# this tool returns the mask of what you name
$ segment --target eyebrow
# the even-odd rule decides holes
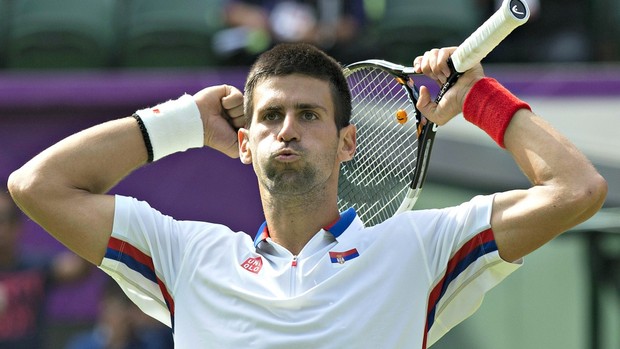
[[[308,109],[319,109],[326,113],[327,113],[327,108],[323,106],[318,104],[306,103],[299,103],[295,105],[295,108],[299,110]]]
[[[297,103],[296,102],[295,107],[296,110],[319,109],[326,113],[327,113],[327,108],[323,106],[318,104],[308,103]],[[259,109],[260,112],[275,111],[280,111],[284,109],[285,109],[283,105],[279,104],[274,104],[264,107],[266,108]]]

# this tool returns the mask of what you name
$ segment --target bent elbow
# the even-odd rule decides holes
[[[9,193],[13,199],[20,207],[23,206],[19,203],[24,201],[23,197],[27,196],[29,186],[27,182],[27,176],[24,175],[22,170],[18,169],[10,174],[7,181],[6,185]]]
[[[605,201],[608,191],[608,186],[607,181],[600,175],[596,175],[593,179],[588,187],[588,196],[591,197],[592,205],[596,210],[600,209],[603,205]]]
[[[582,209],[584,220],[595,214],[603,205],[607,196],[608,188],[607,182],[598,172],[596,175],[590,178],[587,182],[582,184],[575,198],[575,203]]]
[[[41,187],[41,181],[36,179],[40,177],[23,168],[21,168],[10,174],[7,181],[7,188],[15,203],[24,211],[28,211],[28,207],[32,206],[36,200],[40,195],[37,188]]]

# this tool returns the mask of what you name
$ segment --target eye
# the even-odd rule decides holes
[[[301,118],[306,121],[309,121],[318,119],[318,114],[312,111],[303,111],[301,114]]]
[[[263,120],[270,121],[274,121],[279,119],[280,115],[279,113],[275,112],[268,112],[263,115]]]

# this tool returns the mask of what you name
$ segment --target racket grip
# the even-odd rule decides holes
[[[450,69],[451,73],[446,82],[442,85],[438,94],[435,100],[435,103],[439,103],[443,97],[446,92],[456,83],[458,79],[463,73],[456,70],[452,57],[449,57],[447,62]]]
[[[516,28],[526,22],[529,18],[530,12],[527,3],[523,0],[504,0],[500,8],[459,46],[451,56],[454,67],[456,72],[463,73],[477,64],[485,57],[505,38]]]

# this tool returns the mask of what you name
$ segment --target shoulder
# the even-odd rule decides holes
[[[489,228],[493,201],[493,195],[483,195],[475,197],[468,201],[456,206],[443,208],[415,210],[404,212],[389,219],[382,223],[370,228],[374,233],[387,234],[404,234],[408,236],[416,235],[420,236],[433,235],[445,233],[471,232],[475,233]]]
[[[198,231],[203,232],[206,230],[232,232],[230,228],[224,225],[204,221],[190,220],[181,220],[165,214],[154,208],[147,202],[136,199],[131,197],[115,195],[115,203],[114,230],[125,230],[127,225],[153,226],[159,229],[181,229],[185,231]]]
[[[471,224],[473,219],[476,225],[488,225],[492,209],[494,195],[480,195],[474,197],[470,200],[459,205],[444,208],[419,210],[411,211],[403,213],[403,219],[409,220],[418,226],[428,227],[430,222],[459,224]]]
[[[113,229],[112,236],[126,242],[130,241],[144,248],[148,245],[152,246],[146,241],[157,241],[158,245],[163,244],[169,247],[190,248],[196,245],[202,246],[209,245],[216,246],[228,240],[227,246],[231,240],[238,240],[252,244],[249,235],[243,232],[235,232],[225,225],[195,220],[179,220],[165,214],[150,206],[147,202],[138,200],[134,198],[117,195]]]

